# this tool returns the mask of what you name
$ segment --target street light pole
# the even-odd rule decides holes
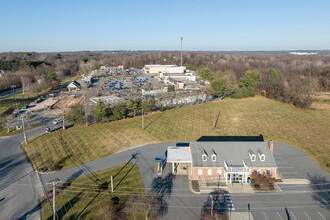
[[[180,37],[181,41],[181,67],[182,65],[182,45],[183,37],[182,36]]]

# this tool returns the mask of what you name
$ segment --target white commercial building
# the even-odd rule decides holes
[[[166,73],[181,73],[181,74],[185,72],[186,68],[187,67],[182,66],[172,65],[144,65],[146,66],[142,69],[144,73],[150,74],[157,73],[165,72]]]

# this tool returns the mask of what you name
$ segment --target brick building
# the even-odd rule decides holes
[[[229,185],[233,183],[237,183],[248,184],[250,176],[254,170],[261,174],[264,173],[274,178],[276,177],[277,167],[273,155],[273,151],[274,145],[273,141],[266,142],[262,141],[249,141],[243,142],[227,141],[221,142],[214,141],[210,142],[198,141],[196,142],[192,142],[186,147],[169,147],[167,153],[167,162],[172,164],[172,173],[178,175],[186,174],[190,180],[207,179],[217,179],[225,185]]]

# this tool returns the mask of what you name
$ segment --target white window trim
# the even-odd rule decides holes
[[[266,170],[266,175],[271,175],[271,170],[269,169]],[[269,172],[268,173],[268,171],[269,171]]]
[[[211,158],[212,158],[212,161],[216,161],[216,155],[214,153]]]
[[[222,170],[221,169],[217,169],[217,173],[218,175],[222,175]]]
[[[203,169],[198,169],[198,175],[203,175]]]
[[[260,161],[265,161],[265,155],[263,154],[260,155],[259,153],[259,157]]]
[[[253,162],[256,161],[256,156],[257,155],[254,154],[250,155],[251,162],[252,160]]]
[[[207,156],[208,155],[204,154],[202,156],[202,161],[207,161]]]
[[[261,169],[258,169],[257,172],[257,174],[261,175]]]
[[[207,173],[209,176],[212,175],[212,169],[208,169]]]

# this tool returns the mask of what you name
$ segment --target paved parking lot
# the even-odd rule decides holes
[[[252,212],[254,219],[276,220],[289,220],[287,219],[294,220],[325,220],[330,218],[329,214],[327,211],[309,210],[303,211],[291,210],[287,210],[283,209],[285,210],[271,211],[256,211]]]
[[[255,220],[288,220],[286,219],[295,220],[319,220],[330,219],[329,208],[330,203],[329,202],[330,178],[328,173],[321,168],[312,160],[306,155],[299,150],[286,144],[275,143],[274,150],[274,157],[281,175],[286,179],[308,179],[312,184],[279,184],[276,188],[277,192],[269,193],[242,194],[238,195],[232,194],[232,200],[237,212],[238,211],[247,211],[248,204],[250,204],[252,214]]]

